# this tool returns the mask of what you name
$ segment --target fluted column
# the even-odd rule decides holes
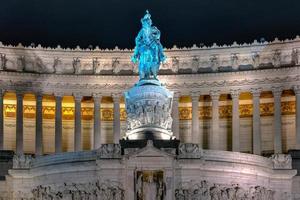
[[[257,155],[260,155],[261,153],[261,128],[260,109],[260,99],[261,89],[253,89],[251,90],[253,101],[253,143],[253,153]]]
[[[199,102],[200,92],[193,92],[191,93],[192,105],[192,138],[191,136],[192,141],[190,142],[197,144],[202,147],[202,133],[200,136],[199,125]]]
[[[23,154],[23,96],[24,96],[23,92],[19,91],[16,91],[17,105],[17,109],[16,114],[17,112],[16,119],[16,153],[19,154]]]
[[[219,91],[211,91],[210,94],[212,101],[212,123],[210,135],[209,140],[209,148],[212,149],[217,150],[219,145],[219,99],[220,95]]]
[[[55,106],[55,153],[59,153],[62,152],[62,102],[63,94],[59,93],[56,93],[55,96],[56,105]]]
[[[238,90],[231,90],[232,106],[232,151],[239,152],[240,150],[240,128],[239,103],[239,99],[240,91]]]
[[[179,130],[180,130],[179,127],[179,102],[180,94],[179,92],[175,92],[173,97],[172,114],[173,121],[172,123],[172,127],[173,135],[174,135],[176,139],[180,139]]]
[[[80,151],[82,150],[81,141],[81,106],[82,94],[80,94],[76,93],[75,95],[74,93],[75,107],[75,117],[74,121],[75,125],[74,130],[74,151]]]
[[[43,135],[43,120],[42,105],[42,101],[43,97],[42,93],[37,93],[36,96],[36,131],[35,150],[35,154],[38,156],[43,154],[43,143],[42,139]]]
[[[93,94],[94,104],[94,149],[98,149],[101,145],[101,114],[100,116],[101,110],[100,112],[101,106],[101,94]]]
[[[120,137],[120,106],[120,99],[121,95],[119,94],[114,94],[112,95],[113,99],[113,112],[114,110],[113,125],[114,141],[115,144],[119,143]]]
[[[4,91],[0,89],[0,150],[3,150],[4,148],[4,122],[3,107],[3,101]]]
[[[296,98],[296,120],[295,118],[296,122],[296,149],[300,149],[300,85],[298,85],[293,87]]]
[[[280,87],[273,87],[272,90],[274,98],[274,153],[282,153],[282,127],[281,110],[281,100],[282,88]]]

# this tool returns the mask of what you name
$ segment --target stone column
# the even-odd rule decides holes
[[[101,144],[101,97],[102,99],[101,94],[93,94],[94,104],[94,149],[96,149],[100,148]]]
[[[180,138],[179,131],[180,130],[179,127],[180,120],[179,119],[179,102],[180,94],[179,92],[175,92],[173,97],[172,114],[173,121],[172,123],[172,127],[173,135],[174,135],[176,139],[179,139]]]
[[[191,140],[192,138],[192,143],[198,144],[202,149],[202,133],[200,136],[199,125],[199,102],[200,92],[193,92],[191,93],[192,105],[192,135]]]
[[[56,103],[55,110],[55,153],[59,153],[62,152],[62,102],[63,94],[59,93],[55,93],[57,94],[54,94]]]
[[[16,91],[17,104],[16,117],[16,153],[19,154],[23,154],[23,96],[24,96],[23,92],[19,91]]]
[[[296,119],[295,117],[296,123],[296,149],[300,149],[300,85],[298,85],[293,87],[296,98]]]
[[[74,131],[74,151],[80,151],[82,150],[81,141],[81,105],[82,95],[77,93],[72,96],[74,96],[75,104],[75,113],[74,124],[75,122]]]
[[[113,127],[114,139],[114,143],[117,144],[119,143],[120,137],[120,106],[120,99],[121,95],[119,94],[114,94],[112,95],[113,99],[113,110],[114,114],[113,119]]]
[[[3,101],[4,91],[0,89],[0,150],[4,150],[4,120],[3,105],[4,107]]]
[[[43,139],[42,141],[43,133],[43,119],[42,106],[42,102],[43,96],[42,94],[38,92],[36,95],[36,132],[35,149],[35,153],[38,157],[39,156],[43,154]]]
[[[240,91],[238,90],[231,90],[232,106],[232,151],[239,152],[240,150],[240,128],[239,103],[239,99]]]
[[[274,153],[282,153],[282,128],[281,111],[281,100],[282,88],[280,87],[273,87],[272,90],[274,98]]]
[[[261,133],[260,110],[260,99],[261,89],[257,88],[256,89],[252,89],[251,91],[253,99],[253,143],[253,153],[257,155],[261,155]]]
[[[212,122],[210,134],[209,139],[209,148],[215,150],[217,150],[219,145],[219,108],[219,99],[220,95],[219,91],[211,91],[210,94],[212,101]]]

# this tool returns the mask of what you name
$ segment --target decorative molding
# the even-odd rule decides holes
[[[28,169],[30,168],[33,161],[33,157],[31,155],[27,155],[22,154],[18,155],[14,155],[13,160],[13,169]]]
[[[251,88],[250,91],[252,94],[253,98],[257,97],[256,98],[258,97],[259,98],[261,94],[262,90],[262,88],[258,88],[260,87],[256,88]]]
[[[96,100],[100,102],[102,98],[103,95],[100,93],[93,93],[92,96],[94,98],[94,102]]]
[[[125,200],[125,191],[121,183],[119,182],[108,180],[98,180],[94,182],[82,183],[64,183],[63,185],[59,185],[44,186],[40,185],[32,189],[31,194],[23,195],[25,196],[20,196],[20,199],[25,197],[29,199],[87,199],[99,199],[99,196],[105,200]],[[19,200],[18,196],[15,195],[14,198]]]
[[[100,148],[97,151],[97,159],[121,159],[121,146],[118,144],[102,144]]]
[[[270,158],[272,161],[273,165],[273,169],[292,169],[292,158],[290,154],[273,154]]]
[[[271,88],[272,92],[274,97],[281,97],[283,90],[284,89],[280,86],[275,86]]]
[[[237,98],[239,98],[240,93],[240,89],[234,89],[230,90],[230,92],[232,99]]]
[[[288,101],[284,102],[281,102],[281,109],[282,115],[294,115],[296,112],[296,106],[295,101]],[[272,116],[274,112],[274,103],[260,103],[260,110],[261,116]],[[253,108],[252,104],[239,104],[240,118],[247,117],[251,117]],[[179,116],[180,120],[192,120],[192,107],[179,107]],[[63,120],[74,120],[75,107],[62,107],[62,113]],[[10,117],[15,118],[16,114],[16,104],[4,104],[4,117]],[[232,105],[225,105],[223,106],[219,106],[219,110],[220,118],[231,118],[232,112]],[[43,119],[55,119],[55,106],[43,106]],[[211,106],[199,106],[199,119],[211,119]],[[113,121],[113,108],[101,108],[101,121]],[[25,118],[35,118],[36,106],[30,105],[24,105],[23,108]],[[91,107],[82,107],[81,110],[83,120],[93,120],[93,115],[94,109]],[[121,121],[126,121],[127,116],[125,108],[120,108]]]
[[[213,90],[209,92],[210,95],[212,100],[215,101],[219,101],[220,95],[220,91],[218,90]]]
[[[242,70],[244,66],[252,70],[258,70],[266,65],[270,67],[277,68],[288,66],[294,66],[299,64],[299,52],[300,40],[298,36],[291,40],[286,40],[280,41],[277,39],[271,42],[259,42],[255,40],[250,44],[238,44],[235,42],[230,45],[218,45],[214,43],[211,47],[206,46],[198,47],[196,46],[179,48],[175,46],[173,48],[165,49],[167,59],[161,68],[161,72],[172,74],[175,73],[190,73],[190,74],[222,71],[222,68],[229,68],[230,71],[237,71]],[[25,72],[40,74],[72,74],[79,75],[102,74],[137,74],[137,66],[130,61],[130,56],[134,51],[130,49],[101,49],[97,47],[94,49],[83,49],[79,47],[73,49],[60,47],[59,45],[55,48],[45,48],[40,45],[36,47],[25,47],[21,44],[16,46],[8,45],[6,46],[2,44],[0,47],[0,70],[8,71]]]
[[[202,92],[197,91],[194,91],[190,92],[190,95],[192,99],[192,101],[199,101],[199,100],[201,93]]]
[[[203,155],[202,149],[198,146],[200,145],[189,143],[181,143],[178,148],[179,152],[178,157],[180,159],[198,159],[202,157]]]
[[[185,199],[189,200],[196,199],[209,199],[213,200],[238,199],[243,199],[247,200],[253,199],[257,199],[273,200],[275,192],[270,189],[260,186],[251,186],[247,188],[242,187],[238,184],[228,185],[219,184],[215,183],[211,183],[205,180],[199,181],[192,180],[188,182],[180,182],[175,190],[175,199],[178,200]]]

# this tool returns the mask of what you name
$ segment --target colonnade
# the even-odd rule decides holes
[[[252,140],[254,154],[260,155],[262,151],[260,116],[260,97],[262,90],[259,88],[251,89],[253,105],[253,128],[253,142]],[[274,153],[282,153],[282,148],[281,97],[283,89],[280,87],[273,87],[272,91],[274,99]],[[240,90],[230,90],[232,101],[232,151],[240,152],[240,126],[239,103]],[[219,99],[222,92],[214,90],[209,92],[212,102],[212,112],[211,131],[209,134],[209,149],[218,149],[219,113]],[[203,140],[203,134],[199,127],[199,99],[201,95],[201,90],[189,93],[192,100],[192,131],[191,142],[199,141],[197,142],[202,148]],[[16,111],[16,153],[23,154],[23,102],[24,92],[20,91],[15,91],[17,104]],[[35,155],[43,155],[42,141],[43,135],[43,115],[42,106],[43,94],[40,92],[35,93],[36,101],[36,131]],[[63,93],[54,93],[55,99],[55,153],[62,153],[62,105]],[[79,93],[74,93],[75,106],[74,131],[74,151],[82,151],[81,140],[81,103],[83,96]],[[94,141],[93,148],[96,149],[101,146],[101,117],[100,113],[102,94],[92,94],[94,102],[94,130],[93,135]],[[121,126],[120,119],[120,104],[121,94],[112,94],[113,104],[113,125],[114,143],[118,143],[120,139]],[[172,116],[173,118],[173,132],[175,137],[179,139],[179,106],[180,92],[174,92]],[[293,87],[296,98],[296,148],[300,149],[300,86]],[[3,149],[4,143],[4,127],[3,102],[4,90],[0,90],[0,123],[0,149]]]

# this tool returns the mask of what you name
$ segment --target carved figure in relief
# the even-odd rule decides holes
[[[20,154],[18,155],[14,155],[13,160],[13,168],[17,168],[15,169],[22,168],[26,168],[26,169],[31,167],[31,165],[33,158],[29,155]]]
[[[81,72],[81,62],[79,58],[74,58],[73,61],[73,65],[75,73],[76,74],[80,74]]]
[[[221,191],[218,185],[214,185],[214,186],[210,188],[211,200],[217,200],[221,199]]]
[[[6,65],[6,55],[4,54],[0,54],[0,62],[1,60],[0,65],[0,70],[4,70]]]
[[[100,66],[100,62],[99,62],[98,58],[94,58],[93,61],[93,70],[94,74],[99,74],[101,70]]]
[[[59,58],[55,58],[54,63],[55,73],[62,74],[70,74],[74,73],[74,68],[73,61],[71,60],[68,62],[64,62]]]
[[[236,53],[235,53],[231,55],[231,62],[232,68],[236,70],[237,68],[238,70],[239,65],[238,61],[238,57]]]
[[[109,200],[124,200],[124,190],[120,187],[120,183],[114,183],[110,181],[103,181],[105,182],[95,181],[97,182],[83,183],[71,183],[69,184],[65,183],[61,186],[58,186],[54,188],[50,186],[38,186],[31,191],[32,196],[27,199],[42,200],[58,200],[62,199],[83,200],[94,200],[98,199]],[[20,194],[21,199],[26,199],[24,195]]]
[[[291,61],[293,65],[298,65],[299,63],[299,53],[298,49],[293,49],[291,55]]]
[[[190,182],[180,183],[178,189],[175,190],[175,200],[181,199],[185,199],[218,200],[259,200],[274,200],[274,191],[273,191],[261,186],[253,186],[247,189],[243,188],[238,185],[226,185],[210,184],[204,180],[199,184],[192,181]],[[285,199],[287,198],[282,198]]]
[[[274,67],[279,67],[281,64],[281,52],[278,50],[277,49],[274,53],[273,58],[273,63]]]
[[[291,155],[287,154],[273,154],[270,159],[272,160],[273,164],[273,168],[276,169],[292,169],[292,160]]]
[[[172,57],[172,71],[176,73],[178,72],[179,68],[179,61],[178,57]]]
[[[210,57],[210,66],[214,72],[215,71],[218,69],[219,65],[219,61],[217,55],[214,55]]]
[[[158,182],[157,196],[156,199],[159,200],[163,200],[166,194],[166,186],[162,179],[159,179]]]
[[[178,200],[184,200],[188,198],[185,197],[184,190],[183,189],[179,189],[175,191],[175,199]]]
[[[113,73],[117,74],[118,73],[121,71],[119,58],[113,58],[112,63],[112,65]]]
[[[135,195],[137,200],[161,200],[165,199],[166,191],[166,186],[163,180],[163,172],[161,171],[138,171],[136,175]]]
[[[137,36],[135,40],[136,46],[133,55],[131,59],[136,64],[139,60],[139,75],[140,79],[148,79],[152,77],[157,80],[157,74],[159,70],[160,63],[164,61],[165,57],[163,52],[163,48],[160,42],[160,31],[154,26],[152,26],[152,22],[150,14],[147,9],[145,16],[141,19],[142,27]]]
[[[144,198],[143,197],[142,186],[143,188],[143,179],[142,181],[143,177],[143,174],[142,173],[138,175],[136,187],[137,189],[137,197],[140,199]]]
[[[162,107],[160,104],[160,102],[157,102],[154,108],[155,117],[154,118],[155,121],[153,122],[156,124],[160,124],[161,122],[162,117],[161,119],[160,116],[163,112]]]
[[[252,55],[252,59],[253,67],[255,68],[259,67],[260,57],[258,53],[259,52],[253,52]]]
[[[148,178],[148,182],[145,182],[144,185],[144,196],[143,200],[155,200],[157,195],[157,186],[155,182],[153,181],[153,177],[151,174]]]
[[[193,56],[192,61],[191,65],[192,63],[192,71],[193,73],[197,73],[199,66],[199,57],[195,56]]]

